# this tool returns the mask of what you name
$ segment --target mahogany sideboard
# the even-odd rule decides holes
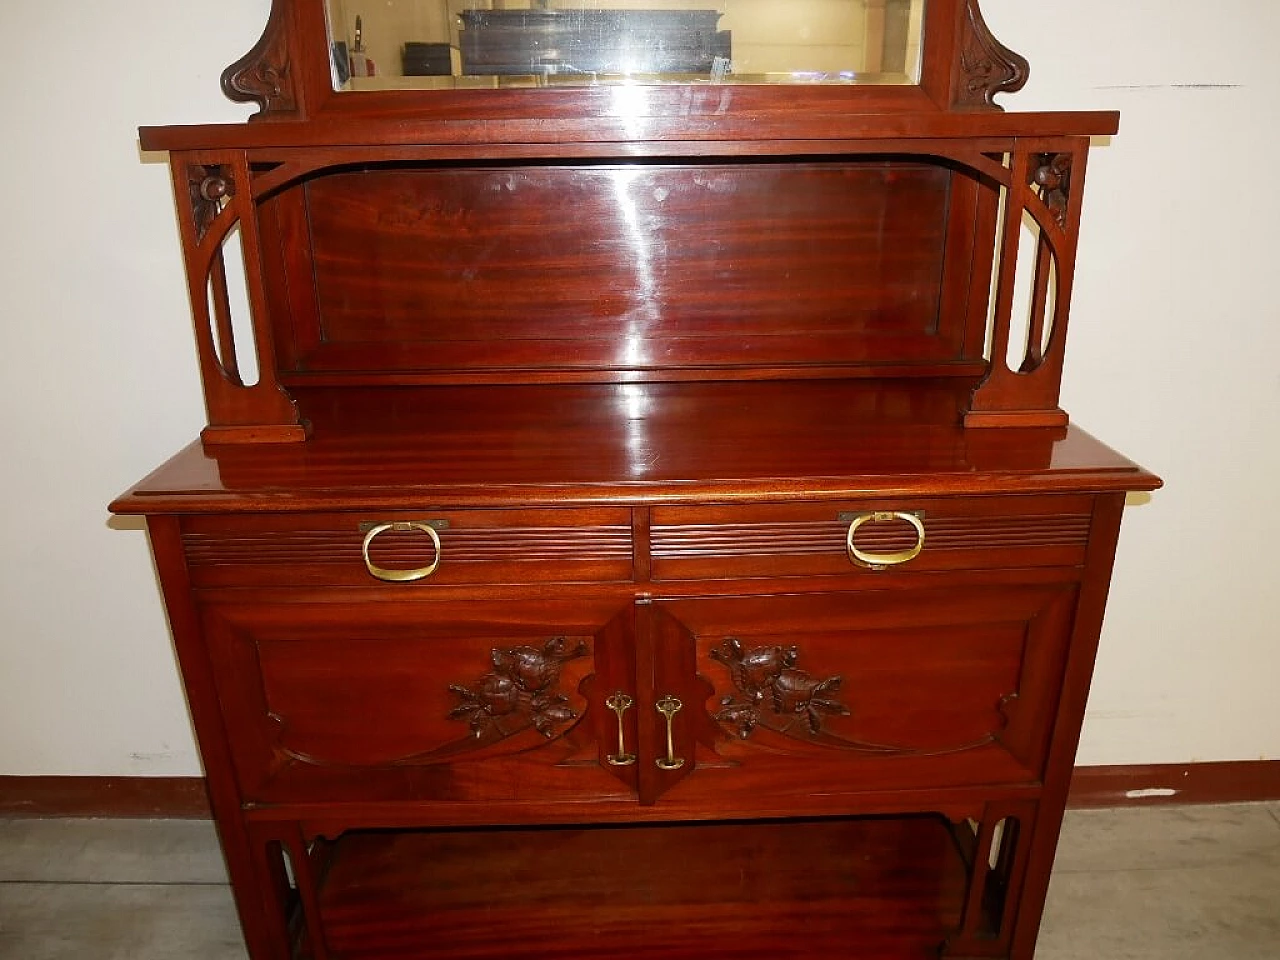
[[[146,519],[247,946],[254,960],[404,958],[1032,958],[1088,691],[1126,493],[1156,489],[1160,481],[1070,424],[1058,404],[1089,138],[1117,131],[1115,113],[1004,114],[992,100],[1026,81],[1027,63],[993,39],[973,0],[928,0],[918,81],[907,85],[612,82],[552,89],[335,91],[321,0],[276,0],[264,39],[223,77],[226,91],[263,108],[248,124],[142,129],[143,146],[170,152],[209,420],[203,435],[111,506]],[[247,291],[247,325],[238,324],[227,256],[236,237]]]

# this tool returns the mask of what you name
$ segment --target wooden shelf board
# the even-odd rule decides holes
[[[957,926],[965,885],[963,864],[946,822],[938,817],[844,819],[779,823],[524,829],[482,832],[352,833],[337,842],[320,897],[322,919],[331,952],[343,960],[505,957],[514,960],[617,957],[716,960],[740,960],[840,956],[889,960],[934,957],[949,931]]]

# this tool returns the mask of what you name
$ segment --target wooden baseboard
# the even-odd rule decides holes
[[[1280,800],[1280,760],[1200,763],[1185,765],[1116,766],[1078,767],[1074,773],[1067,806],[1078,809],[1131,806],[1213,804]]]
[[[1280,800],[1280,760],[1205,763],[1185,765],[1079,767],[1074,773],[1068,805],[1078,809],[1151,805],[1236,803]],[[0,776],[0,818],[35,817],[90,817],[206,819],[211,815],[205,785],[202,778],[52,777]]]
[[[32,777],[0,776],[0,818],[36,817],[59,818],[125,818],[208,819],[211,815],[205,781],[196,777],[143,778],[139,777]]]

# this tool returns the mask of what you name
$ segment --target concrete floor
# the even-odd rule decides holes
[[[1070,813],[1064,831],[1036,960],[1280,960],[1280,803],[1213,807],[1170,807]],[[205,822],[155,821],[0,820],[0,959],[19,960],[246,960],[212,827]]]

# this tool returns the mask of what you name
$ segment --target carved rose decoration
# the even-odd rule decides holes
[[[799,656],[798,648],[773,646],[745,650],[738,638],[728,638],[710,653],[711,658],[728,667],[736,692],[723,698],[715,719],[742,739],[747,739],[759,725],[785,732],[793,718],[802,718],[809,733],[815,736],[823,732],[824,719],[829,716],[848,716],[850,709],[834,697],[841,688],[842,677],[836,676],[821,680],[796,666]]]
[[[586,643],[573,643],[563,636],[548,640],[541,649],[528,646],[491,650],[493,671],[470,686],[450,685],[450,689],[461,701],[448,715],[450,719],[466,719],[475,737],[506,736],[530,725],[548,739],[555,736],[559,727],[575,719],[577,714],[569,707],[568,697],[557,691],[563,664],[587,654]],[[516,722],[504,724],[509,719]]]

